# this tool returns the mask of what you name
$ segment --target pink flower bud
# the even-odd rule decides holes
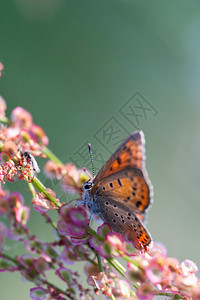
[[[5,116],[5,112],[7,108],[5,100],[0,96],[0,119],[3,119]],[[1,75],[1,71],[0,69],[0,73]]]
[[[14,124],[15,127],[17,127],[29,130],[31,127],[33,122],[31,114],[28,111],[21,107],[16,107],[11,113],[11,117],[10,115],[11,120]]]
[[[16,219],[16,221],[22,224],[22,225],[26,225],[27,221],[28,221],[30,212],[30,208],[26,206],[25,206],[19,202],[17,202],[15,207],[14,208],[15,215]]]
[[[4,162],[8,161],[13,158],[16,154],[18,150],[18,148],[16,144],[12,141],[6,141],[3,145],[1,149],[1,151],[2,155],[1,155]]]
[[[36,194],[36,198],[34,199],[33,199],[32,203],[34,206],[35,210],[42,213],[42,212],[46,212],[51,209],[57,209],[57,206],[53,205],[55,204],[51,202],[44,193],[41,192]],[[48,188],[47,187],[47,192],[56,200],[59,205],[61,205],[59,199],[56,199],[56,196],[54,191]]]
[[[122,297],[126,297],[126,298],[130,297],[130,287],[128,283],[124,280],[120,279],[118,282],[118,285],[120,289],[121,295]]]
[[[145,283],[141,284],[138,288],[137,287],[136,294],[139,300],[148,300],[153,299],[153,298],[155,294],[156,293],[154,288],[153,287],[150,283]]]
[[[183,261],[180,265],[181,272],[186,276],[190,274],[196,274],[198,272],[198,268],[196,264],[192,261],[187,259]]]
[[[33,124],[31,127],[30,132],[32,136],[38,144],[42,145],[47,146],[49,141],[48,142],[48,138],[45,133],[43,129],[38,125]]]

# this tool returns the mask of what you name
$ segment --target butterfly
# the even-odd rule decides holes
[[[152,200],[153,191],[145,166],[145,139],[142,131],[136,131],[131,134],[119,147],[100,170],[97,175],[93,180],[89,179],[82,185],[83,193],[82,195],[83,201],[91,211],[92,214],[98,215],[110,226],[111,230],[122,235],[127,240],[131,240],[137,249],[146,248],[151,244],[152,240],[151,236],[144,224],[147,210]]]

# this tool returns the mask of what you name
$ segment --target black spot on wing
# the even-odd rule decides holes
[[[120,166],[121,163],[121,158],[119,157],[117,157],[117,161]]]
[[[118,181],[117,179],[119,186],[122,186],[122,184],[119,178],[118,177]]]

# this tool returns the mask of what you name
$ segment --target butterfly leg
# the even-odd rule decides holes
[[[85,204],[87,202],[85,201],[80,201],[76,203],[75,206],[76,207],[82,204]]]

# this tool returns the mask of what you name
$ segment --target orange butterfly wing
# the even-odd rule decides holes
[[[96,185],[104,178],[121,170],[123,170],[129,167],[135,167],[140,169],[144,169],[145,167],[145,140],[144,135],[142,131],[137,131],[133,133],[124,141],[110,158],[100,170],[97,175],[94,179],[93,181],[94,185]]]
[[[151,184],[145,168],[145,139],[142,131],[137,131],[130,135],[119,147],[98,173],[93,182],[94,184],[91,190],[91,195],[102,195],[116,199],[131,209],[132,208],[136,214],[139,214],[139,218],[144,222],[144,213],[151,201],[153,193]]]
[[[116,232],[121,234],[125,240],[129,240],[133,242],[135,247],[140,249],[142,245],[142,247],[150,247],[151,243],[152,243],[152,239],[150,234],[143,224],[141,220],[127,207],[117,201],[103,196],[98,196],[97,203],[100,209],[100,215],[104,221],[109,224],[112,230]]]
[[[152,191],[150,187],[150,183],[149,180],[145,179],[142,170],[135,168],[128,168],[125,170],[123,170],[109,176],[101,180],[98,186],[96,186],[94,192],[94,199],[100,196],[104,196],[110,198],[119,202],[133,210],[134,212],[139,214],[143,214],[149,205],[151,201],[152,195]],[[142,221],[144,219],[141,217]]]

